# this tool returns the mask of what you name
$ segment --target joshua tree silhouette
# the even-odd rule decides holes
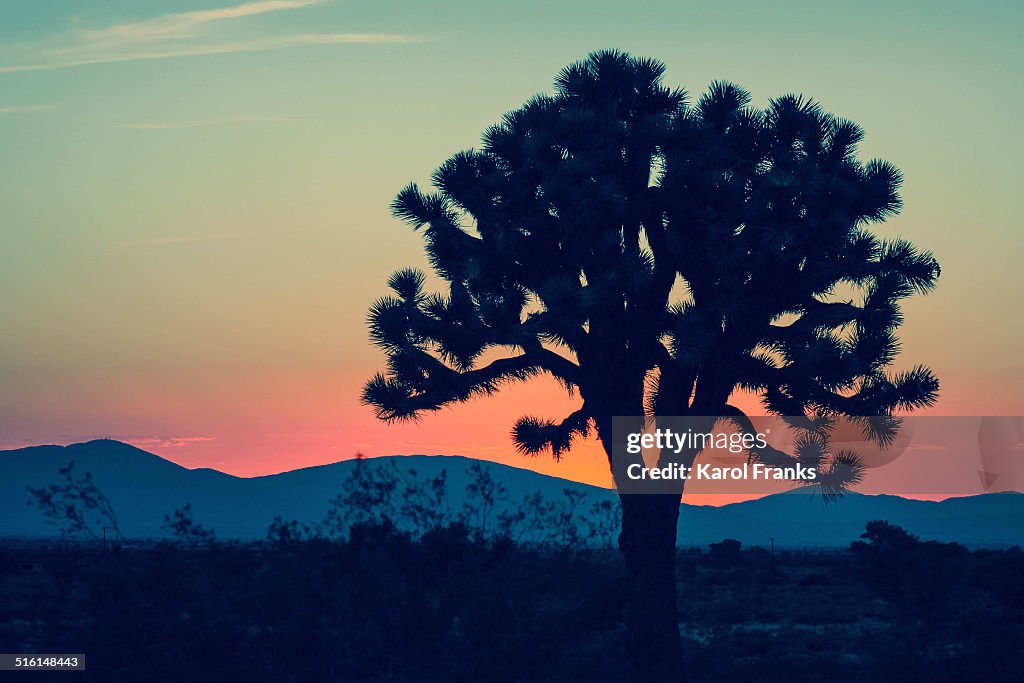
[[[897,373],[890,369],[899,349],[900,299],[930,290],[940,272],[935,258],[901,239],[881,240],[867,228],[900,210],[900,173],[886,161],[859,162],[854,154],[863,132],[854,124],[824,112],[815,101],[788,94],[754,109],[747,91],[717,81],[691,106],[685,92],[662,85],[663,63],[604,50],[564,69],[555,80],[555,95],[537,95],[485,132],[481,149],[458,152],[435,171],[433,193],[408,185],[393,202],[393,214],[423,234],[430,263],[448,291],[427,293],[422,271],[401,269],[387,282],[393,293],[374,302],[368,318],[373,342],[387,352],[388,370],[367,382],[362,397],[383,420],[403,420],[496,391],[503,385],[547,373],[582,399],[579,408],[559,421],[525,416],[513,426],[513,439],[523,453],[566,454],[576,438],[595,432],[612,461],[612,416],[671,415],[728,416],[746,430],[750,421],[728,401],[738,389],[758,393],[768,413],[787,416],[882,415],[933,403],[939,383],[924,366]],[[631,653],[652,672],[679,668],[674,561],[679,494],[622,496],[620,548],[638,587],[628,612]],[[852,459],[827,482],[833,494],[860,475]]]

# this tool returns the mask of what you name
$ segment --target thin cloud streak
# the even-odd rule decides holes
[[[81,31],[81,36],[93,46],[102,45],[120,45],[126,43],[137,43],[188,37],[198,28],[213,22],[246,17],[282,10],[297,9],[319,4],[321,0],[266,0],[251,3],[216,9],[165,14],[149,20],[121,24],[102,29]],[[58,54],[82,49],[83,45],[52,52]]]
[[[206,436],[154,436],[150,437],[121,437],[124,442],[142,449],[155,447],[168,448],[178,448],[198,443],[208,443],[216,440],[216,437]]]
[[[299,34],[272,38],[189,46],[163,50],[105,55],[58,62],[0,66],[0,74],[57,70],[90,65],[149,60],[237,53],[248,53],[301,46],[351,44],[391,44],[421,42],[422,38],[400,34],[366,33],[328,33],[324,34]]]
[[[215,126],[251,123],[299,123],[315,121],[317,119],[292,117],[248,116],[240,116],[203,120],[120,124],[111,126],[116,129],[147,130],[175,130]]]

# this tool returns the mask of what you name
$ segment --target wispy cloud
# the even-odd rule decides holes
[[[342,32],[312,33],[290,33],[229,40],[211,30],[211,25],[277,11],[299,9],[319,4],[321,0],[264,0],[225,8],[165,14],[145,21],[118,24],[98,29],[76,29],[40,43],[16,46],[20,63],[0,65],[0,74],[64,69],[90,65],[235,53],[255,52],[311,45],[378,44],[414,42],[416,37],[401,34]]]
[[[316,119],[296,117],[250,116],[236,116],[202,120],[135,123],[118,124],[112,127],[119,129],[150,130],[170,130],[252,123],[300,123],[313,121]]]
[[[0,106],[0,115],[38,112],[49,111],[55,109],[55,105],[24,105],[22,106]]]
[[[124,437],[120,440],[140,448],[175,448],[182,447],[198,443],[204,443],[214,441],[217,437],[203,436],[153,436],[149,437]]]
[[[82,37],[91,45],[120,45],[126,43],[138,43],[193,36],[196,30],[207,24],[218,21],[241,18],[282,10],[297,9],[313,5],[320,4],[320,0],[267,0],[224,8],[165,14],[150,20],[116,25],[102,29],[82,31]],[[76,48],[69,48],[58,52],[67,52]]]

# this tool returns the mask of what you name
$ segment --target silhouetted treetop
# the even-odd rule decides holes
[[[937,398],[938,380],[922,365],[895,373],[902,299],[932,289],[940,269],[932,255],[899,238],[881,239],[870,228],[900,210],[900,172],[885,160],[859,161],[855,152],[864,132],[855,124],[825,112],[816,101],[787,94],[758,109],[744,89],[717,81],[692,104],[684,91],[663,85],[663,63],[605,50],[566,68],[556,77],[554,95],[537,95],[484,132],[480,148],[456,153],[434,172],[432,192],[410,184],[395,197],[393,213],[423,234],[430,263],[445,285],[443,293],[426,292],[424,273],[411,269],[397,271],[388,283],[392,293],[373,303],[369,318],[372,340],[388,354],[388,370],[367,382],[362,398],[385,420],[408,419],[546,372],[583,398],[581,408],[561,420],[523,417],[512,431],[518,447],[527,454],[548,450],[557,457],[594,427],[609,449],[612,415],[733,415],[742,428],[746,417],[727,402],[737,388],[758,392],[768,413],[783,415],[880,415],[931,404]]]

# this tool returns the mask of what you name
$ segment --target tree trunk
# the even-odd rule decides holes
[[[634,673],[666,680],[679,680],[682,674],[682,655],[678,624],[676,576],[676,534],[680,503],[680,495],[662,494],[621,494],[620,498],[622,509],[622,526],[619,545],[631,577],[626,615],[627,637],[627,651]]]
[[[675,493],[622,493],[629,463],[644,463],[641,455],[629,456],[624,439],[626,435],[643,430],[644,417],[634,416],[618,423],[619,429],[614,431],[611,418],[595,419],[599,437],[609,459],[614,480],[619,487],[622,518],[619,546],[630,575],[630,584],[627,588],[626,625],[626,649],[634,680],[680,681],[683,673],[681,640],[678,627],[677,592],[675,572],[677,527],[682,491],[682,481]],[[611,414],[630,415],[630,411],[621,409]]]

